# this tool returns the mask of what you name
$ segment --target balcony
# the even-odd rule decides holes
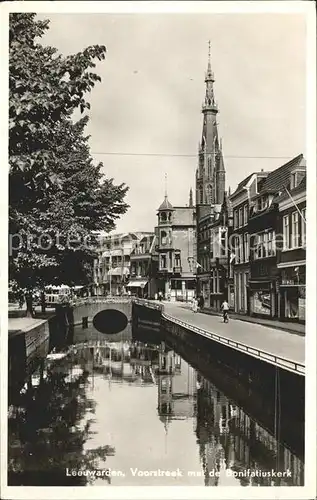
[[[180,266],[175,266],[177,267],[173,267],[173,273],[176,274],[181,274],[182,272],[182,267]]]

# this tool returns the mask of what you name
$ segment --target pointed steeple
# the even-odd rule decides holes
[[[207,70],[205,74],[205,98],[202,106],[203,122],[201,141],[198,153],[198,165],[196,173],[196,204],[221,205],[224,199],[225,181],[225,170],[222,152],[222,143],[219,139],[217,118],[218,108],[214,95],[214,90],[213,85],[215,81],[211,63],[211,45],[209,40],[208,47],[208,55]]]
[[[213,72],[211,68],[211,44],[209,40],[208,45],[208,59],[207,70],[205,76],[206,90],[205,95],[205,99],[202,108],[203,112],[206,111],[212,111],[216,113],[218,112],[217,104],[214,97],[214,93],[213,84],[215,80]]]
[[[190,188],[189,197],[189,207],[193,207],[193,193],[192,188]]]
[[[164,200],[158,209],[158,211],[165,210],[174,210],[174,209],[171,203],[169,202],[167,192],[167,175],[165,172],[165,191]]]

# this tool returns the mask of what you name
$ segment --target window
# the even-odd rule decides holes
[[[301,246],[305,247],[306,245],[306,208],[302,210],[301,227]]]
[[[244,212],[243,218],[244,220],[244,225],[247,225],[248,221],[248,206],[246,203],[243,208]]]
[[[241,206],[239,209],[239,227],[242,227],[243,225],[243,209]]]
[[[296,172],[293,172],[291,175],[290,189],[292,190],[293,189],[296,187],[296,179],[297,177]]]
[[[161,215],[161,221],[164,222],[167,220],[167,214],[164,212],[162,212]]]
[[[283,250],[286,250],[290,248],[290,242],[289,223],[289,216],[287,215],[283,217]]]
[[[241,245],[240,237],[238,236],[236,236],[235,241],[235,254],[236,258],[235,263],[238,264],[242,262],[242,258]]]
[[[166,269],[167,265],[166,267],[166,255],[164,254],[161,255],[161,260],[160,264],[161,264],[160,268],[162,269]]]
[[[161,243],[162,245],[166,245],[167,243],[167,233],[165,231],[161,231]]]
[[[276,254],[275,239],[275,232],[273,231],[269,231],[267,234],[267,256],[272,256]]]
[[[211,178],[212,176],[212,158],[210,157],[208,157],[207,162],[207,172],[208,178]]]
[[[238,226],[238,210],[234,210],[234,228],[237,228]]]
[[[180,265],[180,254],[176,254],[175,257],[175,264],[178,268]]]
[[[200,201],[201,204],[203,204],[203,189],[202,185],[199,189]]]
[[[255,248],[254,249],[254,259],[259,259],[263,258],[267,256],[266,248],[267,244],[267,233],[256,234],[254,241]]]
[[[225,229],[221,229],[220,232],[220,254],[221,256],[225,256],[227,252],[227,244],[226,231]]]
[[[259,199],[258,197],[257,204],[257,211],[261,211],[265,209],[266,209],[267,205],[267,201],[265,197],[260,197]]]
[[[299,245],[299,222],[298,217],[299,215],[297,211],[292,213],[292,248],[297,248]]]
[[[249,237],[248,233],[246,233],[243,235],[244,241],[244,261],[247,262],[249,261]]]

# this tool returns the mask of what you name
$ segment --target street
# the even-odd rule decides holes
[[[222,318],[218,316],[212,316],[201,313],[196,314],[191,311],[190,306],[182,303],[178,303],[164,302],[165,312],[169,315],[186,322],[190,325],[198,326],[210,332],[248,345],[252,347],[260,349],[274,355],[283,357],[295,362],[305,364],[305,337],[303,337],[258,324],[249,323],[235,319],[230,319],[228,323],[224,324]]]

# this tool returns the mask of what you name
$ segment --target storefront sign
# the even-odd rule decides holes
[[[253,308],[253,312],[259,314],[270,315],[271,313],[271,294],[267,292],[259,291],[257,292],[253,292],[252,302]]]

